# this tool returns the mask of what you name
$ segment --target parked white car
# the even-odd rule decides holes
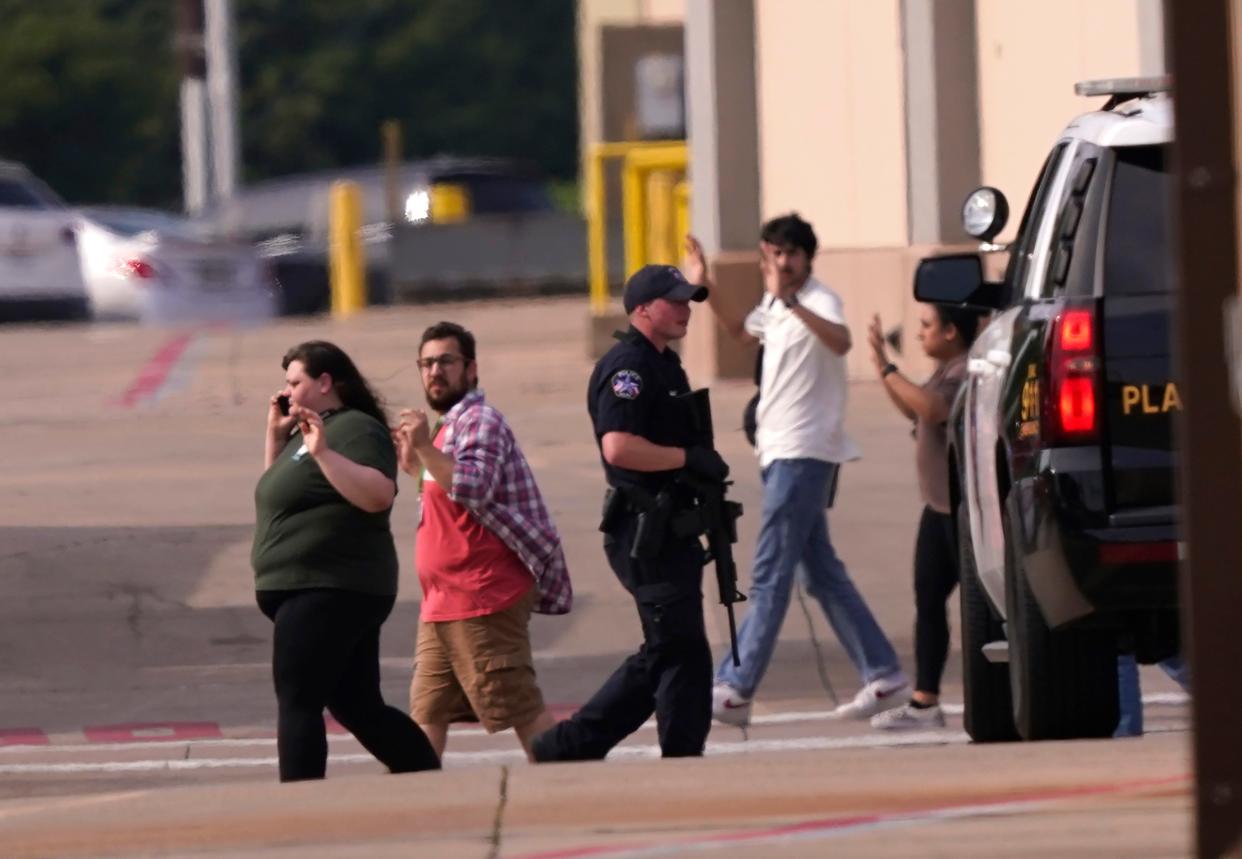
[[[76,253],[73,214],[53,191],[21,165],[13,162],[0,161],[0,319],[79,318],[85,314],[86,296]]]
[[[98,319],[128,319],[157,324],[227,321],[254,322],[268,319],[276,314],[278,287],[269,265],[250,244],[214,238],[204,226],[170,213],[149,209],[114,207],[79,208],[76,229],[81,273],[86,285],[92,315]]]

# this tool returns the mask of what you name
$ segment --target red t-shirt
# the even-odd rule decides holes
[[[421,504],[421,516],[416,538],[415,564],[424,596],[420,612],[421,620],[433,622],[457,620],[496,613],[512,606],[534,586],[534,576],[518,557],[503,541],[471,515],[468,509],[452,500],[447,491],[425,470]],[[444,429],[440,429],[435,441],[438,450],[442,444]]]

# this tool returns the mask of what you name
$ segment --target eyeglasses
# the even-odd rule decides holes
[[[464,360],[463,355],[445,354],[438,356],[424,358],[417,361],[418,367],[425,372],[434,369],[437,365],[444,370],[451,367],[457,363]]]

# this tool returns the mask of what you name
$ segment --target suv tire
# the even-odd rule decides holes
[[[1009,647],[1009,670],[1014,722],[1020,736],[1027,740],[1094,738],[1111,737],[1119,721],[1117,658],[1115,639],[1108,631],[1085,629],[1049,630],[1029,585],[1027,574],[1014,545],[1012,526],[1005,521],[1006,594]]]
[[[992,663],[983,655],[982,646],[990,642],[1005,640],[1003,627],[990,605],[978,577],[974,561],[967,510],[959,504],[956,517],[958,540],[964,699],[964,725],[967,733],[975,743],[1005,742],[1019,739],[1014,723],[1008,668],[1004,663]]]

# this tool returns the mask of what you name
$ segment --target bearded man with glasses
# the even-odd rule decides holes
[[[479,389],[474,335],[458,324],[441,321],[427,329],[421,337],[418,362],[428,405],[439,417],[433,428],[422,409],[402,409],[400,425],[392,431],[402,469],[418,479],[421,492],[415,563],[423,594],[411,694],[411,714],[442,756],[451,722],[479,721],[490,734],[513,727],[529,758],[531,739],[554,724],[536,682],[529,633],[530,613],[563,614],[570,610],[572,595],[561,539],[551,520],[529,466],[504,416],[487,402]]]

